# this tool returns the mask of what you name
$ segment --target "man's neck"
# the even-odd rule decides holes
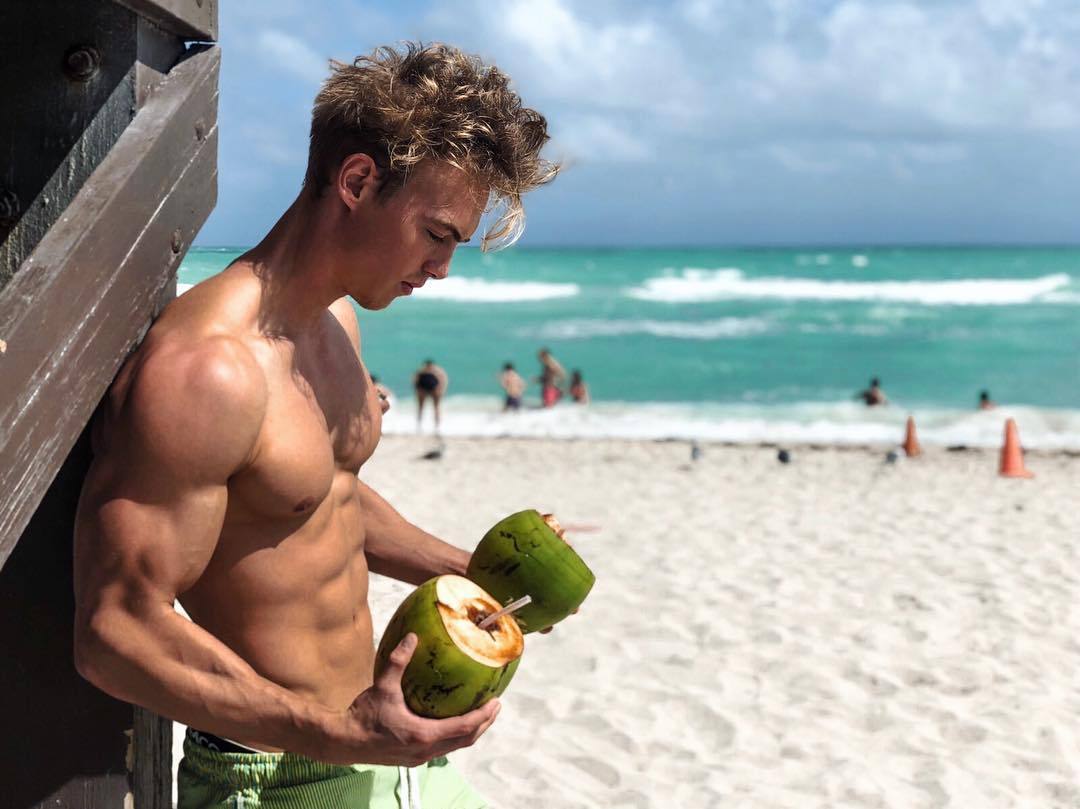
[[[268,336],[294,338],[315,328],[331,304],[345,293],[335,281],[333,271],[334,263],[326,248],[332,241],[324,231],[324,217],[317,215],[318,202],[302,192],[262,241],[245,255],[262,284],[263,292],[259,320],[260,329]]]

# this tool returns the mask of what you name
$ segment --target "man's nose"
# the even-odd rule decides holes
[[[449,275],[450,269],[451,256],[449,255],[444,258],[430,262],[426,270],[433,278],[440,280],[444,279]]]

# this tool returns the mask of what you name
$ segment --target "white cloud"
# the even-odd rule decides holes
[[[1071,44],[1080,36],[1080,4],[1067,0],[825,0],[809,3],[786,0],[684,0],[674,8],[589,0],[509,0],[496,15],[478,1],[464,7],[441,0],[442,21],[483,45],[483,52],[512,74],[527,100],[559,124],[560,140],[585,156],[609,153],[613,159],[639,159],[676,149],[706,155],[751,144],[789,170],[822,172],[837,157],[820,158],[810,144],[866,141],[919,164],[958,158],[964,141],[1007,134],[1080,130],[1080,95],[1074,92],[1080,73],[1080,50]],[[929,157],[935,140],[952,145]]]
[[[635,136],[628,125],[618,123],[610,118],[596,115],[570,116],[560,121],[553,127],[554,135],[551,150],[556,153],[563,152],[565,157],[572,161],[581,160],[592,162],[640,162],[652,156],[652,151],[647,143]]]
[[[255,43],[261,57],[268,65],[293,75],[305,81],[314,83],[323,81],[329,71],[327,57],[322,56],[302,39],[287,33],[273,29],[263,29],[258,32]]]
[[[806,174],[830,174],[836,171],[840,165],[835,161],[822,159],[790,145],[780,144],[773,144],[767,148],[770,155],[778,162],[790,171]]]
[[[540,97],[584,111],[598,108],[659,114],[676,122],[696,115],[697,99],[705,98],[691,66],[684,61],[684,48],[661,14],[657,19],[648,13],[625,9],[618,14],[600,15],[596,5],[578,0],[508,0],[493,14],[489,4],[475,0],[470,16],[454,5],[455,15],[448,13],[438,18],[458,27],[465,41],[482,42],[481,52],[508,71],[519,87],[527,88],[531,98]]]
[[[815,100],[818,113],[846,114],[878,128],[931,126],[948,132],[1072,128],[1080,124],[1080,105],[1073,90],[1080,63],[1076,50],[1067,48],[1060,22],[1076,21],[1076,13],[1041,14],[1041,4],[1027,3],[955,2],[921,6],[910,2],[868,2],[864,0],[848,0],[837,5],[819,22],[820,47],[802,50],[791,40],[765,42],[758,48],[754,62],[760,79],[770,86],[777,97],[796,101],[796,109],[806,109],[799,99]]]
[[[954,142],[943,142],[939,143],[912,143],[904,144],[902,148],[905,154],[912,159],[923,163],[940,164],[956,162],[966,159],[968,155],[968,149],[964,145]]]
[[[297,167],[306,165],[306,142],[289,136],[293,134],[282,129],[274,122],[269,120],[256,123],[244,123],[238,130],[246,150],[250,150],[275,166]]]

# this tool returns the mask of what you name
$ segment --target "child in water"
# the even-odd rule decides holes
[[[574,402],[580,404],[588,404],[590,400],[588,388],[584,382],[580,370],[574,369],[572,373],[569,390],[569,392]]]

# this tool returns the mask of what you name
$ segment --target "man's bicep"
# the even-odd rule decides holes
[[[251,458],[261,423],[265,394],[257,378],[229,346],[209,345],[190,351],[162,353],[144,362],[93,464],[83,489],[76,532],[76,587],[84,600],[79,609],[110,592],[119,597],[170,601],[198,579],[214,552],[224,520],[229,478]]]
[[[227,503],[227,488],[223,480],[218,486],[206,483],[193,484],[144,476],[135,481],[132,471],[111,474],[101,469],[102,479],[96,479],[93,468],[81,500],[75,538],[75,582],[80,611],[92,610],[107,603],[148,606],[154,603],[171,603],[175,597],[190,587],[202,574],[217,547]],[[158,483],[179,484],[164,495]]]

